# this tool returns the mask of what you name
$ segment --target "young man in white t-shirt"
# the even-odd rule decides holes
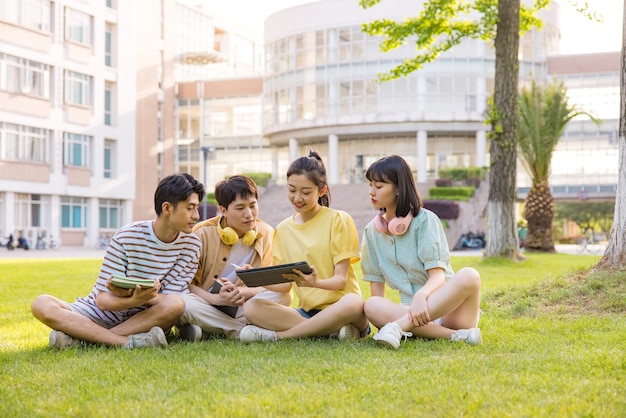
[[[290,305],[292,300],[291,294],[271,292],[262,287],[247,288],[237,277],[236,268],[271,266],[272,256],[271,245],[273,234],[273,228],[258,218],[258,189],[253,180],[246,176],[238,175],[219,182],[215,188],[215,197],[219,205],[220,215],[197,224],[193,231],[202,241],[202,252],[196,276],[190,286],[190,294],[183,295],[186,307],[179,324],[179,332],[182,339],[193,342],[198,341],[205,335],[218,335],[237,340],[240,329],[247,324],[241,308],[246,301],[254,297],[272,300],[283,305]],[[222,284],[217,293],[212,293],[211,288],[217,280]]]

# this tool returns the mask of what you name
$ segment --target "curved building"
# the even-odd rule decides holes
[[[331,185],[362,182],[364,170],[374,161],[384,155],[402,154],[415,170],[418,184],[436,178],[438,170],[446,168],[488,165],[488,141],[485,134],[490,127],[484,124],[487,99],[494,92],[495,52],[491,45],[481,40],[467,40],[407,77],[381,83],[377,77],[417,53],[412,41],[391,52],[381,52],[379,46],[381,39],[363,33],[361,24],[383,18],[398,20],[417,15],[423,6],[423,1],[386,0],[365,11],[353,0],[322,0],[283,10],[272,15],[265,22],[266,69],[263,85],[263,134],[276,151],[278,173],[284,173],[290,161],[312,148],[319,152],[327,163]],[[556,6],[550,11],[541,12],[545,25],[542,30],[533,29],[522,38],[520,48],[520,84],[528,82],[531,76],[539,80],[547,78],[547,56],[556,53],[558,48],[558,10]]]

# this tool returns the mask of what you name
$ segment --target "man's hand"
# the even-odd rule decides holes
[[[235,285],[229,281],[224,279],[220,282],[222,282],[222,286],[218,295],[219,299],[223,302],[217,303],[217,305],[230,306],[242,306],[245,301],[244,295],[240,292],[239,287]]]
[[[118,297],[128,297],[132,296],[134,289],[131,289],[121,288],[111,284],[111,279],[110,277],[107,281],[106,286],[109,291],[114,295]]]
[[[149,288],[143,288],[138,285],[133,289],[133,293],[130,300],[134,300],[137,304],[136,306],[148,305],[151,301],[159,295],[160,285],[160,281],[156,278],[154,285]]]

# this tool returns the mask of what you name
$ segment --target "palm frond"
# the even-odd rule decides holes
[[[568,104],[567,89],[562,81],[554,79],[549,85],[539,85],[534,79],[529,88],[523,88],[519,95],[518,122],[518,147],[522,164],[531,177],[534,185],[548,180],[553,153],[567,124],[573,119],[581,115],[586,115],[594,122],[599,123],[590,113],[580,110],[574,105]]]

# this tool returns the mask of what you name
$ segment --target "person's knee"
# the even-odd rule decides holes
[[[457,274],[462,278],[463,285],[469,289],[480,290],[481,282],[480,276],[477,270],[473,268],[469,267],[465,267],[460,270]]]
[[[50,320],[50,315],[51,309],[54,305],[53,300],[49,295],[41,295],[35,299],[31,306],[31,311],[36,318],[43,322]]]
[[[266,302],[264,299],[258,299],[252,298],[250,299],[244,303],[243,308],[243,313],[245,318],[249,319],[249,317],[254,315],[257,310]]]
[[[180,317],[184,313],[185,309],[185,303],[183,299],[178,295],[172,294],[168,294],[164,299],[161,305],[162,312],[167,312],[168,316],[175,316]]]
[[[370,317],[374,315],[378,310],[379,301],[383,298],[381,298],[377,296],[372,296],[364,302],[364,308],[363,308],[366,316]]]

